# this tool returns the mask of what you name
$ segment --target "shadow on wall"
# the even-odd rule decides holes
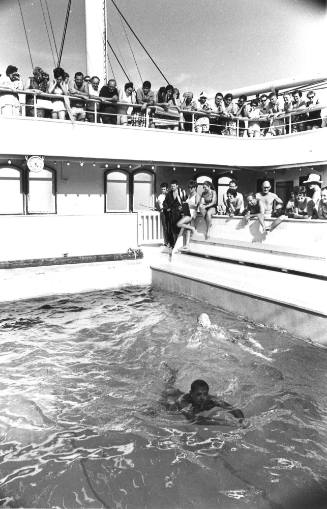
[[[219,216],[220,219],[225,219],[225,224],[228,224],[230,222],[234,222],[232,230],[242,230],[247,228],[250,233],[252,238],[251,241],[254,243],[261,243],[265,241],[267,237],[266,234],[262,233],[259,221],[257,220],[252,220],[248,225],[243,218],[239,218],[238,222],[235,221],[238,217]],[[195,221],[196,233],[205,237],[206,229],[206,225],[204,219],[200,216],[198,216]],[[212,235],[212,239],[220,237],[219,232],[214,232]],[[221,238],[224,238],[223,232]]]

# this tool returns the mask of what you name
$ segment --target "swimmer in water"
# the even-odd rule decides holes
[[[209,317],[208,314],[204,313],[201,313],[199,316],[197,321],[199,326],[203,327],[204,328],[210,328],[211,326],[211,322]]]
[[[171,398],[168,403],[171,410],[179,410],[188,420],[195,420],[198,422],[204,419],[212,418],[217,414],[217,410],[220,409],[230,414],[242,424],[244,417],[243,413],[240,409],[234,408],[228,403],[210,394],[209,393],[209,385],[203,380],[199,379],[192,382],[189,393],[181,393],[177,400],[172,404]]]

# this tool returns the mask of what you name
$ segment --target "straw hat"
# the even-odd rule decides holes
[[[303,180],[303,184],[307,184],[314,183],[322,184],[323,180],[322,182],[320,175],[314,173],[310,173],[312,174],[309,174],[308,180],[304,181]]]

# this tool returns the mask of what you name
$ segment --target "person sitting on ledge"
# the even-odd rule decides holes
[[[294,212],[292,217],[296,219],[311,219],[313,214],[314,204],[313,200],[306,196],[306,188],[303,186],[296,186],[294,189],[295,199],[295,203]]]
[[[275,193],[270,192],[271,186],[270,182],[266,179],[262,184],[262,191],[256,194],[256,197],[262,205],[264,217],[267,218],[278,217],[270,226],[264,226],[264,232],[272,231],[282,222],[285,217],[286,216],[282,216],[282,212],[283,202]]]
[[[207,419],[216,416],[218,409],[224,410],[235,418],[242,422],[244,418],[243,412],[239,409],[235,408],[231,405],[215,396],[209,394],[209,385],[204,380],[198,379],[192,382],[189,392],[181,395],[176,402],[177,409],[180,410],[187,419],[201,421],[201,418]]]
[[[263,206],[257,198],[255,193],[251,192],[246,195],[246,200],[247,204],[243,212],[244,218],[247,224],[252,219],[258,219],[264,233],[266,230],[264,219]]]
[[[217,199],[217,195],[216,190],[212,189],[212,185],[210,181],[206,181],[202,184],[203,190],[200,201],[199,208],[200,212],[205,219],[206,223],[207,230],[205,236],[206,239],[208,239],[210,235],[210,231],[212,224],[212,217],[216,212]]]
[[[313,217],[315,219],[327,220],[327,188],[326,186],[321,189],[321,197],[317,204],[314,208]]]
[[[226,214],[227,214],[232,217],[240,215],[243,209],[243,196],[241,199],[237,196],[241,193],[237,193],[236,189],[229,189],[228,191],[227,189],[226,210]]]

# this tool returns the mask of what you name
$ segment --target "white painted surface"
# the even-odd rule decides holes
[[[103,160],[113,159],[131,161],[157,162],[173,164],[211,165],[233,167],[267,168],[271,166],[300,165],[327,162],[327,128],[289,135],[275,137],[254,139],[191,133],[108,125],[25,118],[10,118],[0,117],[0,129],[2,134],[1,145],[1,154],[8,154],[12,159],[15,155],[40,154],[40,139],[42,139],[42,155],[59,158],[69,158]]]
[[[209,242],[230,245],[238,245],[242,247],[252,248],[283,253],[296,254],[305,254],[310,256],[324,258],[326,261],[327,251],[327,221],[286,219],[274,230],[266,235],[262,233],[258,220],[251,220],[249,224],[245,223],[243,218],[239,217],[218,216],[213,218],[211,234]],[[203,241],[205,229],[203,217],[198,216],[196,223],[197,232],[194,234],[193,239]],[[270,225],[273,220],[269,219],[265,222]]]
[[[97,216],[65,216],[61,215],[9,216],[0,216],[0,229],[3,240],[0,247],[0,261],[34,259],[69,256],[75,256],[118,253],[126,252],[130,248],[137,248],[137,214],[121,214],[104,214]]]
[[[91,77],[96,74],[102,81],[106,81],[107,75],[106,69],[107,65],[107,59],[106,12],[106,0],[85,0],[85,15],[86,37],[87,74]]]

